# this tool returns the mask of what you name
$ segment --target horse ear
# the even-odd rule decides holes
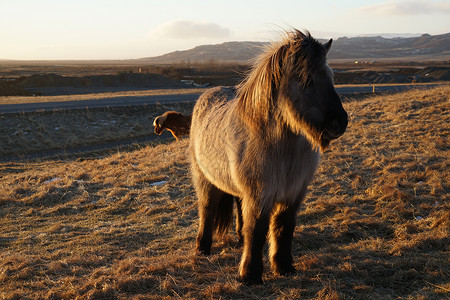
[[[302,31],[301,31],[297,29],[295,31],[296,35],[302,38],[302,39],[307,37],[306,36]]]
[[[325,44],[324,45],[324,46],[326,50],[326,54],[328,53],[331,47],[331,46],[333,39],[331,39]]]

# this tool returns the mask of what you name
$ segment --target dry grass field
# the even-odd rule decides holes
[[[344,104],[350,116],[349,130],[326,151],[305,202],[299,211],[293,246],[294,264],[298,272],[290,277],[273,276],[265,261],[264,285],[247,287],[240,284],[236,276],[241,251],[237,246],[237,236],[233,231],[223,240],[214,242],[211,257],[195,257],[194,251],[197,223],[196,198],[190,182],[187,152],[188,139],[95,157],[6,163],[0,164],[0,299],[164,299],[175,298],[198,299],[435,299],[448,298],[450,289],[449,239],[450,223],[450,112],[450,86],[435,89],[347,100]]]

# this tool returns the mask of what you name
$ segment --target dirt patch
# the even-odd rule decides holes
[[[4,82],[0,81],[0,96],[30,96],[34,93],[32,93],[23,88],[19,87],[12,82]]]
[[[186,85],[179,81],[167,78],[157,74],[147,73],[145,74],[129,72],[123,72],[117,75],[94,75],[79,77],[64,76],[53,74],[38,74],[27,77],[22,77],[16,80],[17,85],[24,88],[59,87],[139,87],[152,88],[171,87],[186,87]]]
[[[2,83],[0,91],[1,96],[22,95],[24,90],[29,94],[40,95],[57,95],[80,94],[99,92],[127,90],[165,88],[187,88],[188,85],[178,80],[167,78],[158,74],[146,73],[123,72],[117,75],[93,75],[77,77],[71,76],[65,76],[54,74],[36,74],[29,76],[25,76],[7,81]]]
[[[428,67],[424,69],[417,73],[418,76],[426,77],[441,81],[450,81],[450,67]]]
[[[450,80],[450,68],[441,66],[420,68],[419,69],[411,67],[408,68],[402,67],[397,68],[395,67],[376,70],[376,67],[369,67],[365,69],[335,69],[335,84],[379,84],[402,83],[426,83],[440,81],[446,81]]]

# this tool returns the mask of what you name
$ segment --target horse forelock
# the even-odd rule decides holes
[[[262,54],[258,56],[249,74],[238,87],[237,91],[239,111],[245,122],[255,129],[262,126],[269,120],[270,116],[274,111],[278,94],[280,90],[287,87],[290,80],[295,77],[298,82],[303,86],[307,85],[311,72],[324,66],[326,52],[325,47],[312,37],[309,32],[304,33],[296,29],[295,31],[286,33],[283,39],[268,46]]]

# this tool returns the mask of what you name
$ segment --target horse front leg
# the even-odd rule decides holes
[[[294,204],[290,205],[278,203],[274,208],[271,218],[270,224],[269,243],[270,241],[269,255],[272,269],[275,274],[280,275],[286,275],[294,273],[296,271],[293,265],[292,250],[293,233],[296,225],[296,215],[299,204]]]
[[[261,213],[257,205],[248,204],[244,204],[242,209],[243,215],[243,229],[244,247],[240,265],[240,278],[243,283],[248,285],[255,284],[262,284],[263,262],[263,247],[264,247],[268,230],[270,214],[268,213]]]

